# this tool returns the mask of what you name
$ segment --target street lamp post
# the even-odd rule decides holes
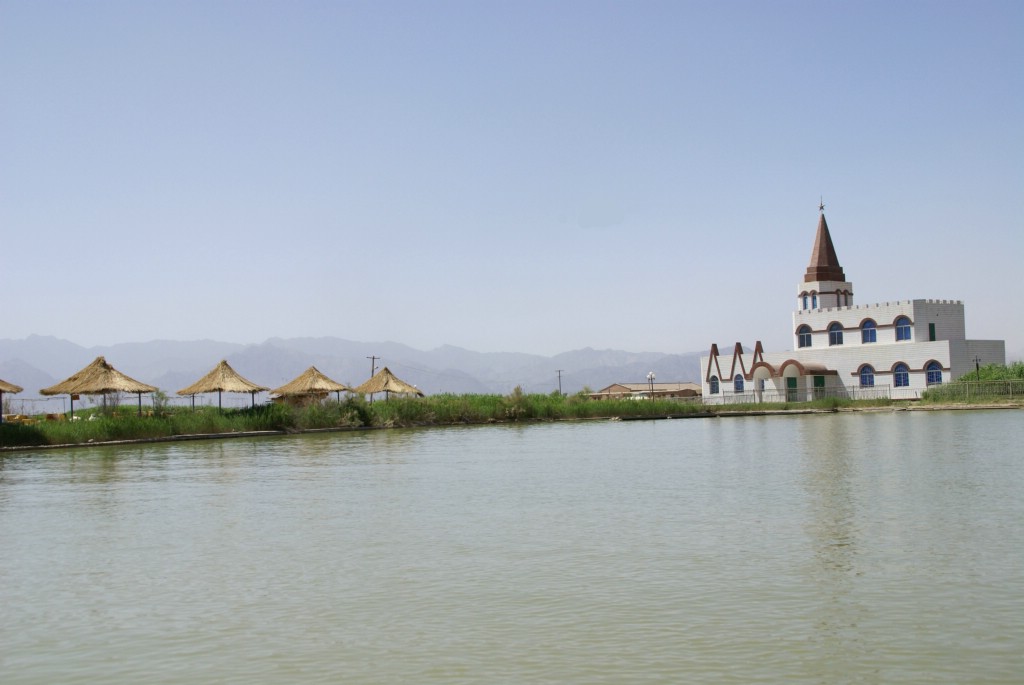
[[[654,399],[654,385],[655,375],[653,371],[652,371],[647,374],[647,379],[649,384],[650,390],[650,395],[652,402]]]
[[[973,360],[975,362],[976,368],[976,377],[978,382],[980,382],[980,359],[977,355]]]

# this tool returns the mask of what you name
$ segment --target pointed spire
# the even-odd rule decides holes
[[[819,219],[815,241],[809,265],[804,278],[804,282],[830,281],[837,282],[846,282],[845,275],[837,257],[823,212],[824,207],[823,202],[819,208],[821,213]]]

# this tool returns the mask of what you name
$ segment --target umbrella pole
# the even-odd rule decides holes
[[[218,405],[219,411],[223,412],[222,411],[222,391],[218,389]]]
[[[69,395],[70,401],[70,417],[72,421],[74,418],[74,399],[73,395]]]
[[[141,396],[141,392],[139,392],[138,395],[138,416],[141,417],[142,415],[142,407]]]

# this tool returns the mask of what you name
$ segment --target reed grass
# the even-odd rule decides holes
[[[265,404],[253,408],[220,410],[214,407],[169,407],[153,416],[139,416],[133,407],[118,407],[105,413],[99,407],[79,411],[77,421],[38,421],[31,425],[0,424],[0,447],[69,445],[120,440],[158,439],[186,435],[210,435],[262,431],[293,432],[319,429],[376,428],[613,418],[676,417],[811,409],[836,411],[843,408],[889,406],[895,403],[890,400],[858,400],[827,398],[809,402],[714,405],[666,399],[643,400],[613,399],[594,401],[584,395],[528,394],[517,388],[511,394],[434,395],[422,398],[394,396],[369,403],[358,395],[339,401],[330,400],[304,407],[295,407],[284,404]]]

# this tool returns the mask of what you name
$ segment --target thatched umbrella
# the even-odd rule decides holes
[[[3,420],[2,408],[3,404],[3,393],[5,392],[13,394],[22,392],[23,388],[19,386],[0,380],[0,424]]]
[[[141,417],[141,394],[155,392],[159,388],[135,380],[116,370],[103,357],[99,356],[90,364],[58,384],[38,391],[44,395],[70,394],[71,398],[71,417],[73,418],[73,403],[76,395],[85,394],[105,394],[122,392],[137,394],[139,399],[139,413]]]
[[[322,398],[330,392],[336,392],[340,401],[340,392],[352,390],[348,386],[337,382],[326,376],[312,365],[303,373],[285,385],[270,391],[272,395],[290,398],[307,398],[311,397]]]
[[[399,379],[386,367],[384,367],[367,381],[352,391],[359,394],[373,394],[381,392],[386,392],[386,399],[389,397],[390,393],[411,394],[421,397],[425,395],[417,388]]]
[[[178,395],[186,396],[191,395],[194,410],[194,395],[199,394],[218,392],[218,407],[222,409],[221,402],[222,392],[241,393],[249,393],[252,397],[252,405],[255,406],[255,393],[269,390],[269,388],[253,383],[236,372],[226,361],[222,360],[215,368],[192,385],[177,391]]]

